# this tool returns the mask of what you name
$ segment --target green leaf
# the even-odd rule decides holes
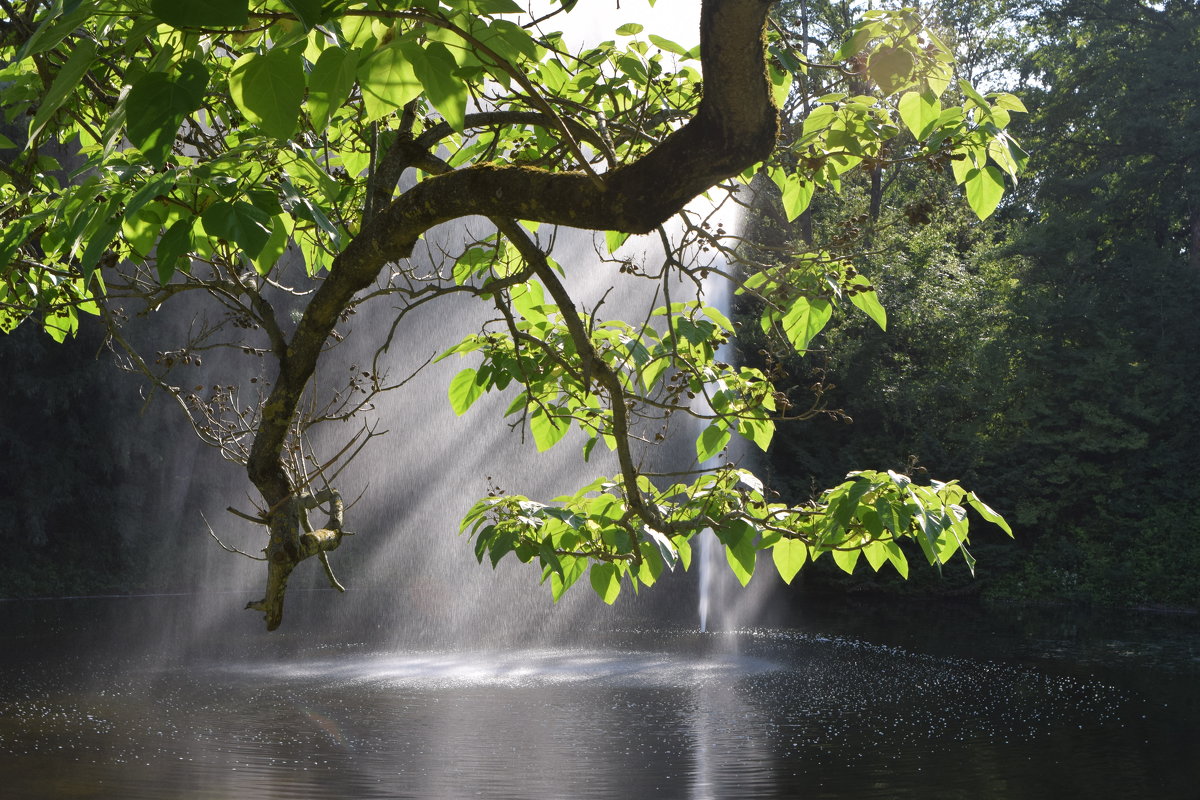
[[[192,247],[192,240],[191,236],[195,218],[190,218],[178,220],[169,227],[160,239],[156,248],[156,268],[160,282],[163,286],[169,282],[177,267],[179,259],[185,255]]]
[[[782,323],[785,334],[799,353],[805,351],[813,338],[825,327],[832,315],[832,307],[828,300],[821,298],[810,299],[803,297],[798,297],[783,318]]]
[[[323,8],[322,0],[280,0],[294,12],[300,20],[306,30],[310,30],[330,18],[331,14]]]
[[[630,236],[631,234],[617,231],[606,231],[605,234],[606,245],[610,254],[615,252]]]
[[[134,83],[127,97],[127,137],[156,166],[162,166],[185,117],[202,105],[210,74],[199,61],[189,60],[179,64],[178,73],[148,72]]]
[[[729,430],[716,424],[710,424],[700,435],[696,441],[696,451],[698,460],[702,463],[717,455],[724,448],[731,438]]]
[[[667,52],[684,57],[688,57],[688,50],[675,42],[653,34],[649,34],[648,38],[650,42],[660,49]]]
[[[812,110],[804,120],[802,134],[806,136],[828,128],[833,121],[836,115],[836,109],[830,105],[819,105]]]
[[[69,307],[60,310],[53,314],[48,314],[43,321],[43,329],[56,343],[63,343],[68,336],[74,335],[78,328],[78,316],[75,309]]]
[[[560,556],[560,562],[563,572],[554,572],[551,576],[551,588],[553,601],[557,603],[563,593],[575,583],[587,568],[588,561],[584,558],[567,556]]]
[[[217,201],[208,207],[201,216],[205,231],[209,234],[239,246],[251,260],[260,254],[272,235],[270,218],[261,210],[244,201]]]
[[[886,311],[879,301],[876,291],[872,289],[867,291],[857,291],[850,295],[850,302],[869,316],[881,329],[886,331],[887,323]],[[869,282],[864,276],[858,275],[849,282],[853,286],[870,286]]]
[[[897,571],[903,578],[908,579],[909,567],[906,556],[896,542],[890,541],[883,544],[889,560]]]
[[[505,530],[500,533],[491,541],[489,549],[489,558],[494,570],[504,555],[515,550],[517,543],[517,538],[515,533],[510,530]]]
[[[771,419],[747,417],[738,420],[738,432],[744,437],[750,440],[763,451],[766,452],[775,433],[775,424]]]
[[[786,176],[782,191],[782,201],[785,214],[789,222],[793,221],[808,208],[815,189],[815,183],[802,179],[798,174],[791,174]]]
[[[644,585],[649,587],[653,586],[664,571],[664,563],[659,553],[653,546],[647,544],[642,546],[642,563],[637,572],[637,579]]]
[[[1011,111],[1023,113],[1027,113],[1027,109],[1021,100],[1017,96],[1007,93],[999,93],[992,98],[994,106]]]
[[[258,274],[265,277],[286,251],[290,240],[287,223],[284,216],[280,214],[271,217],[271,236],[259,254],[251,259],[253,266]]]
[[[452,129],[460,132],[464,129],[468,92],[465,84],[452,73],[458,68],[453,56],[444,44],[434,41],[428,42],[423,48],[415,42],[405,40],[400,44],[401,52],[410,60],[414,72],[430,102],[443,116]]]
[[[36,115],[30,125],[27,146],[32,146],[58,110],[81,82],[82,77],[96,60],[97,53],[96,44],[89,39],[83,39],[75,48],[71,55],[55,77],[45,95],[41,98]]]
[[[466,368],[458,373],[450,383],[448,394],[451,405],[456,414],[460,416],[468,410],[485,392],[485,387],[479,379],[479,373],[473,368]]]
[[[886,542],[876,540],[869,543],[862,548],[862,553],[874,571],[878,572],[882,565],[889,560],[889,553],[886,547]]]
[[[643,530],[644,535],[649,539],[649,543],[655,548],[664,564],[668,567],[673,569],[679,558],[679,554],[678,550],[669,537],[662,533],[646,526]]]
[[[360,54],[358,50],[348,51],[339,47],[329,47],[321,53],[309,76],[309,90],[305,103],[315,130],[323,130],[327,125],[332,112],[344,104],[353,87]]]
[[[230,90],[233,100],[250,121],[260,126],[266,134],[279,139],[289,139],[296,128],[301,104],[304,96],[305,84],[301,53],[275,49],[262,54],[252,53],[241,57],[235,63],[229,77]]]
[[[76,31],[83,22],[95,12],[95,0],[89,0],[86,6],[81,3],[73,10],[64,5],[62,15],[57,17],[53,14],[45,14],[40,24],[30,37],[7,63],[16,64],[30,56],[45,52],[55,47],[67,36]]]
[[[779,574],[786,584],[790,584],[805,562],[808,554],[808,547],[804,542],[797,539],[782,538],[771,547],[773,561]]]
[[[1004,193],[1004,185],[1003,176],[999,168],[990,165],[982,169],[973,169],[968,172],[965,181],[966,196],[969,204],[980,220],[985,220],[993,213]]]
[[[997,513],[981,500],[978,497],[974,492],[969,492],[967,496],[968,501],[971,505],[984,519],[997,525],[1011,537],[1014,535],[1011,528],[1003,516]]]
[[[90,281],[91,276],[101,257],[116,237],[121,227],[122,220],[118,213],[120,206],[120,199],[112,198],[106,208],[97,217],[100,222],[94,231],[90,232],[86,246],[80,258],[79,267],[86,281]]]
[[[987,101],[969,82],[964,79],[959,79],[957,83],[959,88],[981,111],[990,116],[991,111],[991,106]]]
[[[926,76],[925,83],[935,95],[940,98],[948,87],[950,82],[953,77],[953,68],[951,64],[941,61],[936,61]]]
[[[558,575],[563,575],[563,566],[558,556],[554,551],[553,541],[551,536],[547,535],[540,543],[538,549],[539,558],[544,568]]]
[[[913,56],[906,50],[901,48],[883,47],[871,54],[868,63],[868,74],[876,83],[885,95],[890,95],[909,84],[914,65]]]
[[[422,95],[423,87],[414,70],[413,66],[397,44],[393,43],[379,49],[359,67],[358,74],[367,121],[374,121],[388,114],[399,111],[403,106]]]
[[[644,30],[644,26],[637,23],[628,23],[622,25],[616,29],[615,33],[620,36],[632,36],[636,35]]]
[[[861,553],[861,549],[854,549],[844,550],[837,549],[830,551],[833,559],[837,566],[847,573],[852,574],[858,559]]]
[[[205,28],[239,27],[247,25],[249,0],[151,0],[151,13],[173,27],[198,27]]]
[[[599,597],[607,604],[612,605],[620,594],[620,578],[617,566],[611,563],[603,564],[594,564],[590,570],[589,579],[592,587]]]
[[[746,586],[752,577],[756,565],[757,549],[753,544],[758,532],[752,525],[743,521],[735,521],[717,531],[718,536],[725,545],[727,563],[742,586]]]
[[[978,151],[974,148],[968,147],[961,147],[954,150],[951,166],[956,183],[962,185],[967,179],[971,172],[977,168],[977,160],[986,159],[986,150]]]
[[[898,104],[898,108],[901,119],[918,141],[925,139],[933,130],[941,114],[940,103],[932,90],[926,88],[919,91],[910,91],[901,96]]]
[[[513,0],[449,0],[449,4],[453,7],[468,11],[472,13],[490,15],[517,13],[521,13],[525,10]]]
[[[553,415],[540,405],[534,409],[530,417],[530,427],[538,451],[543,452],[549,449],[559,442],[568,432],[571,418]]]

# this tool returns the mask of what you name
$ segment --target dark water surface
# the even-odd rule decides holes
[[[1200,622],[1194,616],[1091,614],[1053,610],[809,600],[793,615],[795,627],[702,635],[688,629],[600,629],[570,644],[544,642],[507,650],[378,652],[368,643],[331,636],[231,634],[193,648],[133,646],[113,634],[115,619],[153,618],[162,608],[187,609],[189,597],[0,603],[0,798],[630,798],[1200,798]]]

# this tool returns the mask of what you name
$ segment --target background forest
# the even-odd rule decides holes
[[[976,542],[977,577],[956,564],[939,572],[914,569],[908,582],[862,569],[848,577],[825,559],[803,573],[807,589],[980,595],[993,599],[1196,607],[1200,555],[1193,514],[1200,492],[1190,475],[1200,351],[1196,272],[1200,269],[1200,109],[1200,6],[1191,1],[1146,5],[1130,0],[1083,2],[967,0],[947,8],[924,9],[954,45],[966,76],[983,90],[1016,92],[1030,111],[1012,126],[1031,156],[1026,178],[987,221],[980,224],[955,186],[954,165],[887,165],[853,173],[839,195],[819,196],[804,214],[788,222],[772,184],[764,181],[748,226],[755,248],[787,248],[794,242],[849,255],[878,289],[890,318],[886,334],[860,316],[839,319],[805,360],[772,355],[747,323],[738,342],[742,358],[773,370],[801,396],[818,384],[826,413],[806,422],[780,423],[767,471],[778,490],[799,500],[861,466],[959,476],[1015,525],[1016,543],[991,533]],[[186,506],[155,435],[165,424],[138,417],[137,381],[106,364],[98,333],[61,347],[28,325],[0,339],[0,565],[0,597],[154,589],[145,521]],[[829,61],[855,18],[851,3],[786,0],[777,9],[778,24],[816,61]],[[789,136],[800,136],[806,110],[800,100],[788,108]],[[822,71],[811,70],[795,97],[819,95]]]

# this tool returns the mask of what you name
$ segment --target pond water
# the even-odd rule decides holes
[[[582,640],[538,642],[504,650],[417,650],[383,653],[353,636],[249,633],[221,636],[198,648],[143,648],[113,634],[115,620],[155,619],[165,606],[188,607],[187,597],[0,603],[0,796],[7,798],[605,798],[650,796],[672,798],[1195,798],[1200,792],[1200,624],[1194,616],[1087,614],[1057,610],[807,599],[789,615],[792,627],[705,634],[683,628],[597,627]]]

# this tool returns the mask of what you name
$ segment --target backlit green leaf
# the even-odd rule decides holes
[[[552,414],[540,405],[535,408],[530,416],[530,427],[538,451],[543,452],[549,449],[559,442],[568,432],[570,424],[570,418]]]
[[[780,576],[789,585],[807,560],[808,548],[804,542],[797,539],[782,538],[771,548],[772,558]]]
[[[573,585],[582,575],[587,568],[589,561],[584,558],[568,556],[560,556],[561,573],[556,571],[551,576],[551,587],[553,602],[557,603],[563,593]]]
[[[416,76],[433,106],[440,112],[452,129],[463,131],[468,95],[466,85],[453,74],[458,65],[445,45],[435,41],[427,43],[424,48],[414,42],[404,40],[400,47],[401,51],[409,60]]]
[[[873,541],[863,546],[862,551],[863,555],[867,560],[873,570],[877,572],[883,564],[888,562],[889,558],[889,553],[886,547],[886,543],[879,541]]]
[[[932,90],[926,88],[919,91],[910,91],[901,96],[898,105],[898,109],[902,120],[918,141],[925,139],[932,131],[940,116],[941,110],[940,103]]]
[[[271,236],[258,255],[250,259],[258,275],[266,276],[286,251],[290,240],[288,229],[288,224],[285,220],[285,215],[281,214],[271,217]]]
[[[359,67],[358,74],[367,121],[374,121],[388,114],[399,111],[403,106],[422,95],[423,87],[415,72],[413,66],[396,42],[379,49]]]
[[[993,99],[993,106],[1015,112],[1027,113],[1027,109],[1019,97],[1008,93],[998,93]]]
[[[688,51],[680,45],[672,41],[654,34],[649,34],[648,38],[650,42],[660,49],[680,56],[688,56]]]
[[[809,299],[804,297],[798,297],[784,316],[782,323],[785,334],[799,353],[805,351],[813,338],[825,327],[832,315],[832,305],[824,298]]]
[[[794,220],[808,208],[815,189],[815,183],[803,179],[795,173],[786,176],[785,182],[782,188],[782,201],[785,214],[789,222]]]
[[[191,249],[192,243],[191,235],[194,224],[194,218],[189,218],[173,222],[160,239],[156,248],[156,267],[160,283],[166,285],[170,280],[177,268],[179,260]]]
[[[321,53],[309,76],[309,91],[305,102],[314,128],[320,130],[325,128],[333,111],[345,103],[353,87],[360,53],[356,50],[346,50],[339,47],[329,47]]]
[[[450,384],[448,392],[450,403],[456,414],[460,416],[464,413],[484,394],[485,388],[478,379],[478,372],[473,368],[466,368],[458,373]]]
[[[730,432],[725,428],[716,424],[710,424],[699,436],[696,441],[696,451],[698,460],[702,463],[717,455],[726,445],[731,437]]]
[[[758,551],[754,544],[758,531],[747,522],[738,520],[733,522],[718,532],[718,536],[725,545],[727,563],[742,586],[746,586],[753,576]]]
[[[606,245],[609,253],[614,253],[629,237],[631,234],[617,231],[605,231],[605,237]]]
[[[590,570],[589,579],[593,589],[604,602],[610,605],[615,602],[620,592],[620,579],[617,566],[611,563],[593,564]]]
[[[300,53],[274,49],[262,54],[252,53],[237,59],[230,74],[229,85],[233,100],[250,121],[259,125],[266,134],[281,139],[288,139],[296,129],[300,106],[305,92],[305,81]]]
[[[852,574],[858,559],[861,553],[861,549],[840,550],[836,549],[830,552],[836,565],[847,573]]]
[[[907,579],[909,572],[909,567],[906,556],[897,544],[893,541],[889,541],[884,544],[884,548],[890,561],[901,577]]]
[[[975,510],[986,520],[995,524],[1007,533],[1010,537],[1013,536],[1013,531],[1005,519],[986,504],[974,493],[971,492],[967,494],[968,501]]]
[[[972,170],[968,173],[964,184],[968,203],[981,221],[985,220],[993,213],[1004,193],[1004,185],[1003,176],[999,168],[990,165],[981,169]]]
[[[879,301],[876,291],[872,289],[867,291],[857,291],[850,295],[851,303],[869,316],[882,330],[886,330],[887,324],[886,311]],[[870,286],[869,282],[863,275],[858,275],[848,283],[852,286]]]

